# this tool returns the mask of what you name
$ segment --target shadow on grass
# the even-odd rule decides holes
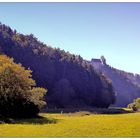
[[[109,114],[107,115],[111,114],[109,115],[123,114],[133,113],[135,112],[131,110],[127,110],[122,108],[108,108],[106,109],[97,109],[97,114]]]
[[[9,124],[34,124],[32,125],[41,124],[56,124],[58,121],[58,119],[52,118],[48,118],[40,116],[35,117],[37,118],[24,118],[26,119],[22,118],[0,118],[0,124],[6,124],[4,123]]]
[[[122,108],[115,108],[111,107],[113,108],[73,108],[61,109],[63,108],[59,109],[61,108],[57,109],[47,109],[46,112],[49,113],[62,113],[60,114],[66,113],[70,113],[80,115],[81,113],[83,117],[85,115],[96,114],[108,114],[112,115],[115,114],[113,115],[118,114],[122,114],[133,113],[135,112],[131,110],[127,110]]]

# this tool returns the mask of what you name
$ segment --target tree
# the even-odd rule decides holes
[[[106,65],[106,60],[104,56],[101,56],[101,59],[104,65]]]
[[[133,103],[128,104],[128,106],[127,107],[135,111],[140,111],[140,98],[138,98],[134,100]]]
[[[0,114],[7,117],[31,117],[36,116],[39,112],[39,110],[45,105],[45,101],[44,103],[43,98],[47,90],[46,90],[43,88],[35,88],[35,82],[31,77],[31,70],[26,70],[21,64],[17,64],[13,62],[13,60],[8,58],[8,57],[1,55],[0,58]]]
[[[70,105],[72,98],[76,97],[75,96],[75,92],[73,88],[71,87],[70,82],[66,79],[61,79],[60,81],[56,82],[55,86],[54,87],[53,94],[53,98],[58,105],[57,107],[68,107]]]

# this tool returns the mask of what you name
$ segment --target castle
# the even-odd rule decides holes
[[[99,59],[93,59],[95,58],[91,59],[91,63],[94,67],[95,69],[99,69],[102,65],[106,65],[106,60],[104,56],[100,56],[102,57]]]

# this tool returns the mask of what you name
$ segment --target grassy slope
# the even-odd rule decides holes
[[[32,124],[32,121],[26,121],[29,123],[22,124],[0,124],[0,137],[140,137],[140,113],[129,113],[131,114],[107,115],[87,115],[83,116],[80,114],[72,115],[66,114],[60,115],[62,114],[40,114],[45,117],[46,117],[50,120],[55,119],[57,119],[56,123],[52,123],[48,124],[44,123],[45,124]]]

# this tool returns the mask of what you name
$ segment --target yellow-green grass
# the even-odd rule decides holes
[[[50,120],[48,124],[47,121],[43,123],[39,123],[33,120],[25,121],[21,124],[0,124],[0,137],[140,137],[140,113],[136,113],[107,115],[102,115],[100,114],[96,115],[92,114],[88,115],[81,115],[80,113],[76,115],[66,114],[39,114],[42,116],[48,119],[45,120]],[[54,120],[56,121],[51,121]]]

